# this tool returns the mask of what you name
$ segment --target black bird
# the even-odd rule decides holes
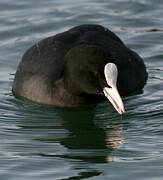
[[[147,80],[148,75],[146,71],[146,68],[142,59],[138,54],[126,47],[122,41],[115,34],[105,27],[98,25],[91,25],[87,24],[75,27],[69,30],[47,38],[42,40],[27,50],[22,59],[18,67],[13,84],[13,94],[17,97],[25,98],[39,103],[60,106],[66,106],[68,107],[97,102],[102,97],[106,96],[119,113],[124,113],[124,108],[123,103],[120,96],[126,96],[137,91],[140,91],[144,86]]]

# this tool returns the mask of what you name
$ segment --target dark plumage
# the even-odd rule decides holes
[[[102,88],[107,85],[104,75],[104,67],[108,62],[112,62],[116,64],[118,69],[118,77],[117,86],[119,91],[122,96],[128,95],[143,88],[147,79],[147,74],[145,66],[141,57],[133,51],[126,47],[122,41],[111,31],[99,25],[81,25],[59,34],[47,38],[42,40],[28,50],[24,55],[18,67],[13,84],[13,92],[15,96],[26,98],[36,102],[60,106],[74,106],[82,104],[95,102],[97,100],[102,96]]]

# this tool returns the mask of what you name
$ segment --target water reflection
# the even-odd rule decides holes
[[[93,119],[94,121],[95,112],[93,107],[91,110],[85,109],[87,110],[64,110],[60,112],[60,115],[64,121],[64,127],[69,130],[70,133],[68,137],[64,139],[61,143],[63,144],[67,147],[71,149],[97,149],[106,148],[105,137],[105,131],[94,124]]]
[[[59,111],[59,114],[62,119],[64,123],[64,127],[70,132],[68,136],[61,140],[60,143],[69,149],[69,153],[64,156],[71,158],[79,159],[85,161],[100,163],[103,162],[112,161],[113,159],[111,154],[113,150],[118,148],[119,146],[123,144],[122,134],[123,132],[123,127],[120,121],[115,123],[111,121],[113,120],[108,121],[107,116],[105,120],[103,120],[99,119],[100,123],[100,125],[94,122],[99,120],[95,116],[96,107],[89,108],[91,107],[87,108],[69,110],[65,109]],[[107,121],[109,122],[106,127],[104,123],[103,125],[103,121]]]
[[[96,106],[92,106],[77,108],[62,108],[46,107],[15,99],[9,100],[4,103],[9,105],[12,112],[10,115],[14,121],[12,121],[12,127],[10,126],[6,127],[9,137],[12,132],[12,138],[10,137],[8,141],[1,143],[5,150],[6,146],[9,152],[10,149],[10,156],[17,158],[18,157],[23,160],[25,158],[42,160],[43,159],[49,160],[53,165],[49,166],[49,168],[52,173],[56,171],[57,166],[56,162],[67,163],[70,169],[75,173],[64,179],[81,179],[100,176],[103,172],[92,165],[98,163],[109,163],[115,160],[115,155],[113,155],[114,150],[118,149],[123,143],[123,126],[120,117],[119,120],[110,113],[112,116],[106,113],[103,114],[108,106],[103,107],[99,110]],[[25,169],[29,164],[24,161],[23,169]],[[14,168],[19,169],[20,164]],[[63,168],[59,167],[58,171]],[[13,107],[15,111],[12,111]],[[14,126],[18,128],[12,128]]]
[[[113,125],[111,130],[109,131],[107,131],[106,136],[106,145],[109,149],[111,147],[112,149],[116,149],[124,143],[124,141],[122,137],[123,132],[123,128],[122,124],[115,124],[117,125]]]
[[[97,116],[96,108],[95,106],[69,109],[65,108],[64,109],[39,107],[35,108],[35,114],[32,107],[27,107],[27,111],[23,108],[26,112],[22,121],[22,114],[20,117],[19,126],[21,129],[22,137],[28,133],[29,143],[33,143],[31,147],[35,153],[40,156],[55,156],[64,158],[81,160],[85,162],[93,162],[100,163],[113,161],[112,152],[123,144],[123,126],[120,120],[110,119],[109,121],[109,116],[106,116],[101,119],[101,115]],[[38,154],[36,153],[35,146],[40,146]]]

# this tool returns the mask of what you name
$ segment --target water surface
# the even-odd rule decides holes
[[[162,64],[163,58],[163,2],[160,0],[103,0],[99,1],[95,0],[85,0],[81,1],[77,0],[62,0],[58,1],[50,0],[43,1],[23,0],[19,1],[13,0],[1,0],[0,3],[0,106],[0,180],[24,180],[33,179],[37,180],[46,179],[46,180],[57,179],[61,180],[88,179],[132,180],[137,179],[158,180],[163,178],[163,87],[163,68]],[[143,57],[149,72],[149,79],[143,94],[135,95],[124,99],[126,110],[126,114],[121,118],[108,102],[101,103],[96,106],[89,106],[71,109],[46,107],[19,100],[14,98],[11,93],[11,88],[13,79],[16,68],[25,50],[38,41],[46,37],[68,29],[74,26],[83,23],[97,23],[105,26],[113,31],[131,48],[136,51]]]

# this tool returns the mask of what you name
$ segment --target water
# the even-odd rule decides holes
[[[57,1],[49,0],[43,1],[23,0],[19,1],[13,0],[1,0],[0,3],[0,106],[0,180],[22,180],[35,179],[58,180],[96,179],[101,180],[105,179],[116,180],[132,180],[137,179],[158,180],[163,178],[163,100],[162,92],[163,88],[163,68],[162,64],[163,56],[163,2],[160,0],[103,0],[99,1],[95,0],[85,0],[81,1],[77,0],[63,0]],[[131,48],[135,50],[143,57],[148,69],[149,75],[149,79],[143,94],[132,96],[124,99],[126,110],[126,114],[121,118],[107,101],[95,106],[71,109],[49,108],[16,99],[11,95],[11,86],[17,65],[26,49],[39,40],[62,31],[66,30],[71,27],[83,23],[97,23],[106,26],[116,33]]]

